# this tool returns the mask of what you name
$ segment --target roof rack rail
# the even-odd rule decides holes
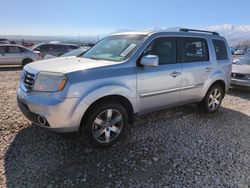
[[[199,30],[193,29],[192,29],[183,28],[179,29],[179,31],[184,32],[188,32],[192,31],[195,32],[208,33],[215,35],[219,35],[219,33],[212,31]]]

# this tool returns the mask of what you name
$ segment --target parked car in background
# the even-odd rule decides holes
[[[41,54],[42,58],[46,57],[45,56],[45,55],[49,55],[56,56],[56,57],[61,55],[72,50],[68,45],[59,43],[41,43],[37,44],[31,47],[31,49],[35,51],[39,51]]]
[[[155,32],[140,32],[113,34],[104,38],[81,57],[58,58],[30,64],[25,66],[20,81],[18,92],[18,105],[25,116],[37,125],[59,132],[66,132],[79,131],[87,143],[96,147],[108,147],[116,143],[124,134],[133,122],[135,116],[162,109],[190,103],[200,103],[202,108],[208,113],[212,113],[218,110],[226,92],[230,85],[232,64],[231,52],[225,39],[214,32],[181,29],[180,32],[159,31]]]
[[[235,61],[232,67],[232,75],[231,84],[232,86],[236,85],[241,86],[250,86],[250,52],[248,52],[242,57],[237,60],[239,61]]]
[[[74,50],[79,48],[79,45],[73,44],[64,44],[67,45],[70,49]]]
[[[9,40],[7,39],[5,39],[1,38],[0,40],[0,44],[10,44]]]
[[[244,52],[246,51],[242,50],[236,50],[234,53],[234,55],[244,55]]]
[[[21,46],[17,45],[0,44],[0,65],[21,65],[25,66],[25,65],[34,61],[41,60],[41,57],[39,52],[36,52]]]
[[[66,57],[73,56],[77,57],[82,55],[91,47],[80,47],[80,48],[73,50],[59,56],[60,57]],[[45,59],[49,59],[56,58],[56,56],[48,55],[47,55],[43,58]]]
[[[4,41],[0,41],[0,44],[10,44],[10,42],[6,41],[8,42]]]

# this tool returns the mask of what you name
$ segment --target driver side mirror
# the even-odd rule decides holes
[[[140,64],[144,66],[151,67],[155,67],[159,65],[159,57],[155,55],[146,55],[148,56],[143,56],[141,59]]]

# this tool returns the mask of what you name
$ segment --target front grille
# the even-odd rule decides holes
[[[247,77],[247,75],[243,74],[236,73],[232,73],[232,77],[235,78],[242,79],[246,79]]]
[[[29,91],[32,89],[32,88],[34,84],[35,80],[35,75],[26,71],[25,70],[24,81],[24,85],[28,92]]]

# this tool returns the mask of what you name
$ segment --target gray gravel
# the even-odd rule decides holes
[[[230,90],[225,99],[220,110],[216,114],[210,115],[202,113],[194,104],[183,107],[166,110],[142,116],[138,118],[126,138],[114,147],[108,150],[98,150],[87,147],[76,133],[66,137],[35,126],[23,117],[16,104],[16,89],[20,72],[19,68],[0,68],[0,139],[0,187],[68,187],[72,186],[91,187],[203,187],[250,187],[250,90]]]

